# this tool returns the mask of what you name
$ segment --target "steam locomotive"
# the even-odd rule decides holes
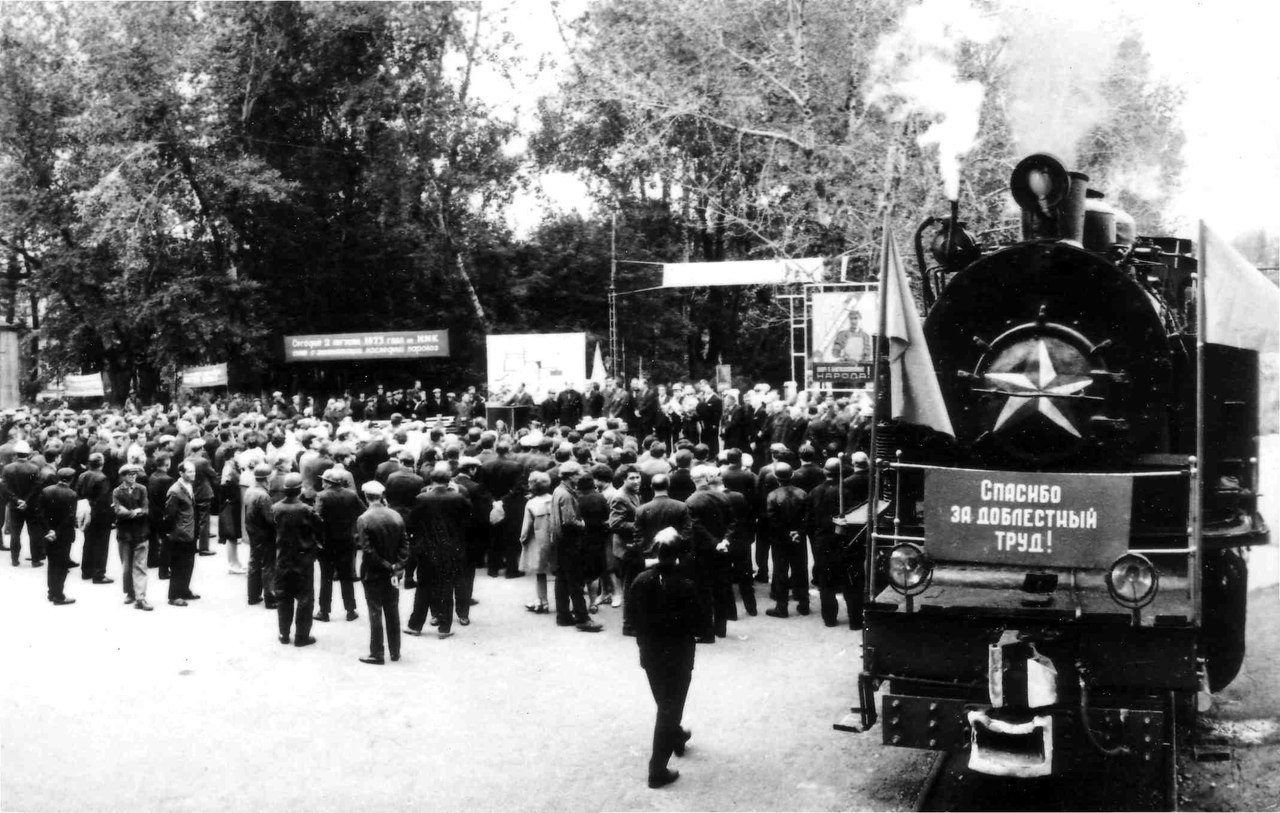
[[[1256,352],[1196,343],[1196,260],[1186,239],[1137,237],[1132,220],[1051,155],[1023,159],[1012,172],[1011,191],[1022,212],[1022,239],[1009,246],[985,249],[964,229],[954,205],[932,242],[935,267],[925,267],[921,228],[915,236],[927,313],[924,330],[955,437],[888,420],[882,403],[875,446],[878,507],[868,533],[860,703],[847,725],[862,731],[881,719],[885,744],[953,752],[978,774],[1028,778],[1089,773],[1101,767],[1172,803],[1178,729],[1236,676],[1244,656],[1247,569],[1244,548],[1269,543],[1269,530],[1257,510],[1258,361]]]

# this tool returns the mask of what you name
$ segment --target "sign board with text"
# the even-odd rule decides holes
[[[449,356],[449,330],[409,331],[290,336],[283,337],[285,362],[355,360],[378,360],[441,357]]]
[[[191,389],[207,387],[228,386],[228,369],[226,363],[212,365],[184,368],[181,373],[182,385],[187,388]]]
[[[873,376],[873,368],[871,362],[812,362],[811,367],[813,381],[820,383],[830,383],[853,387],[863,385],[871,381]]]
[[[1104,568],[1129,548],[1133,482],[1131,477],[1107,475],[935,469],[926,472],[925,495],[925,547],[930,557],[942,561],[958,561],[1021,566]]]

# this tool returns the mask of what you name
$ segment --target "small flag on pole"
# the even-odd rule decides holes
[[[925,340],[922,323],[886,219],[880,268],[881,294],[885,298],[884,323],[880,326],[889,343],[888,355],[891,390],[891,416],[906,422],[928,426],[934,430],[954,437],[954,432],[936,376],[930,352]]]
[[[1202,223],[1201,262],[1199,268],[1200,281],[1204,288],[1204,339],[1206,343],[1224,345],[1260,352],[1280,352],[1280,289],[1230,245]]]

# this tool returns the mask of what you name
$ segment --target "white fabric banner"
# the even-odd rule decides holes
[[[1205,342],[1264,352],[1280,352],[1280,289],[1268,279],[1231,246],[1207,227],[1202,226],[1203,239],[1199,272],[1204,285],[1205,316]]]
[[[824,260],[820,258],[802,258],[754,261],[735,261],[663,264],[663,287],[689,287],[805,283],[822,282],[824,277]]]
[[[206,387],[228,386],[228,371],[226,363],[186,368],[181,373],[183,387],[191,389]]]
[[[61,383],[64,397],[104,397],[105,393],[103,381],[101,373],[81,375],[66,375]]]

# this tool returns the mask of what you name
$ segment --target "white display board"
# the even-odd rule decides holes
[[[502,334],[486,336],[488,389],[493,394],[506,387],[516,388],[523,383],[527,391],[536,396],[543,394],[549,389],[562,390],[567,382],[580,389],[586,377],[586,333]]]

